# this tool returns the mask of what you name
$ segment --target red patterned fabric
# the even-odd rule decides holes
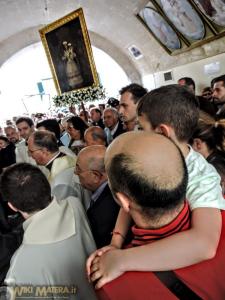
[[[156,229],[150,230],[152,229],[142,229],[138,228],[135,226],[132,227],[133,239],[131,242],[132,247],[136,246],[140,246],[163,238],[184,230],[186,230],[190,228],[190,210],[187,202],[186,201],[182,210],[178,215],[172,222],[161,228],[156,230]]]
[[[216,256],[212,259],[186,268],[175,270],[175,272],[179,278],[204,300],[225,300],[225,222],[225,211],[222,211],[222,231],[219,245],[218,247]],[[177,299],[160,281],[152,272],[126,272],[126,273],[106,285],[97,292],[98,298],[101,300],[150,300],[148,299],[159,300],[163,299],[170,300]],[[159,233],[162,237],[163,232],[159,229]],[[174,228],[173,223],[168,226]],[[149,236],[152,236],[152,232],[149,232]],[[158,230],[154,232],[155,237]],[[166,229],[166,233],[168,236],[168,232]]]

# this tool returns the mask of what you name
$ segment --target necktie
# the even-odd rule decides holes
[[[105,128],[106,135],[107,137],[107,141],[108,145],[113,141],[113,137],[109,128]]]

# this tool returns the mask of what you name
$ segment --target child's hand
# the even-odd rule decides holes
[[[124,272],[121,267],[122,265],[122,251],[124,250],[117,249],[113,249],[115,250],[108,251],[104,253],[103,252],[101,256],[96,256],[92,263],[90,271],[91,275],[90,274],[90,279],[93,283],[97,281],[97,283],[95,286],[96,290],[100,288],[107,283],[115,279],[123,274]]]
[[[86,270],[88,277],[88,278],[90,282],[91,267],[93,262],[96,257],[99,257],[104,253],[110,250],[116,249],[117,248],[111,245],[107,245],[109,246],[106,246],[96,250],[96,251],[91,254],[87,260],[86,265]]]

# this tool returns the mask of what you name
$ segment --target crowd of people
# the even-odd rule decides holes
[[[204,89],[201,96],[195,96],[195,82],[189,77],[180,78],[177,84],[163,86],[150,91],[138,84],[133,83],[120,89],[120,99],[110,98],[106,105],[96,106],[90,105],[88,109],[81,108],[78,114],[75,107],[71,107],[69,115],[58,118],[48,118],[41,116],[38,121],[26,116],[18,117],[8,121],[3,127],[0,138],[0,237],[1,241],[0,264],[0,283],[11,300],[21,296],[35,299],[40,291],[42,296],[52,299],[117,299],[225,299],[225,287],[223,279],[225,267],[225,151],[225,74],[212,80],[211,86]]]

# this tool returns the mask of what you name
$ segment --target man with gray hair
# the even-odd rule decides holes
[[[111,232],[113,231],[119,211],[119,207],[114,200],[108,185],[108,181],[105,169],[104,162],[104,158],[106,150],[105,146],[97,145],[93,145],[95,146],[90,146],[83,149],[79,152],[77,159],[75,172],[79,177],[81,185],[87,189],[92,192],[90,204],[87,213],[92,231],[97,247],[101,247],[109,244],[111,237]]]
[[[76,158],[68,156],[64,153],[60,152],[55,135],[51,132],[47,131],[36,131],[29,137],[28,142],[28,151],[32,158],[36,161],[37,165],[44,166],[47,171],[47,178],[51,185],[52,194],[56,196],[58,200],[62,200],[67,197],[71,196],[79,198],[85,207],[90,198],[89,193],[82,188],[79,181],[79,178],[73,174],[76,161]]]
[[[4,130],[6,136],[9,140],[12,143],[16,145],[17,144],[21,141],[19,134],[19,133],[16,127],[12,125],[9,125],[5,127]]]
[[[65,154],[60,152],[55,135],[51,132],[47,131],[36,131],[29,137],[28,142],[28,154],[35,160],[38,165],[45,166],[49,171],[48,179],[50,183],[54,178],[56,176],[61,172],[71,167],[75,166],[75,159]]]
[[[119,114],[117,110],[115,108],[109,107],[110,108],[106,108],[103,113],[103,119],[105,126],[105,130],[104,128],[107,138],[107,142],[109,145],[112,141],[114,139],[121,134],[125,132],[123,128],[123,126],[120,120],[119,119]]]

